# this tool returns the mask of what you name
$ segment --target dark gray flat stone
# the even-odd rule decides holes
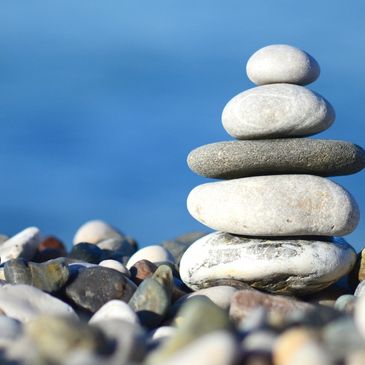
[[[283,174],[310,174],[322,176],[333,176],[353,174],[362,170],[365,166],[365,152],[360,146],[344,141],[312,139],[308,138],[289,138],[287,139],[257,140],[231,141],[214,143],[202,146],[192,151],[188,157],[188,164],[191,170],[200,175],[211,178],[230,179],[260,175]]]

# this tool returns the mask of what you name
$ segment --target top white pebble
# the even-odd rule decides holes
[[[315,59],[305,52],[295,47],[288,45],[281,45],[270,45],[260,49],[253,54],[248,61],[246,68],[247,75],[250,80],[257,85],[262,85],[276,83],[288,83],[302,85],[306,85],[311,83],[319,77],[320,71],[319,65]]]

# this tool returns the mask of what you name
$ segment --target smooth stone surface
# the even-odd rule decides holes
[[[353,174],[362,170],[365,166],[365,152],[361,147],[345,141],[327,140],[304,138],[292,138],[288,139],[279,139],[218,142],[202,146],[189,153],[187,161],[190,169],[197,174],[210,178],[227,179],[233,179],[251,176],[281,174],[309,174],[321,176],[332,176]]]
[[[362,336],[365,341],[365,295],[361,295],[356,302],[355,306],[354,317],[355,323],[358,330]]]
[[[102,354],[108,354],[112,352],[113,348],[112,343],[99,329],[90,326],[80,321],[73,319],[59,317],[45,316],[41,316],[26,324],[25,331],[45,360],[58,363],[67,355],[74,350],[78,350],[82,349],[90,352]]]
[[[70,306],[58,299],[34,287],[27,285],[20,284],[18,285],[7,285],[0,287],[0,310],[10,317],[18,320],[22,322],[28,322],[43,314],[50,315],[62,316],[66,318],[77,319],[77,316],[74,311]]]
[[[108,250],[113,252],[123,257],[125,256],[130,257],[136,252],[136,248],[127,237],[116,237],[115,238],[111,238],[98,242],[97,245],[100,248],[104,250]]]
[[[22,325],[22,323],[12,318],[2,315],[0,317],[0,348],[3,348],[9,346],[21,336],[23,330]]]
[[[159,267],[151,277],[144,280],[139,286],[130,300],[128,304],[136,313],[142,325],[148,328],[156,328],[161,323],[164,318],[171,303],[171,299],[173,282],[172,283],[173,278],[171,269],[167,266],[164,265]]]
[[[99,266],[81,269],[70,281],[67,285],[65,291],[68,298],[75,304],[84,309],[94,313],[102,307],[106,303],[113,299],[118,299],[127,302],[132,296],[135,290],[135,288],[128,279],[126,276],[115,270]]]
[[[5,263],[4,269],[6,281],[11,284],[26,284],[34,286],[46,292],[55,292],[61,289],[67,282],[70,276],[70,272],[67,265],[62,260],[53,260],[39,264],[32,262],[28,262],[28,263],[21,259],[13,259],[15,260],[10,260]]]
[[[229,330],[231,326],[227,313],[205,297],[195,297],[184,304],[178,314],[180,318],[176,333],[159,347],[157,350],[150,355],[147,361],[147,365],[159,365],[170,358],[180,350],[184,348],[200,337],[213,332],[223,330]]]
[[[241,346],[244,351],[261,351],[271,353],[273,350],[275,342],[277,338],[277,334],[274,331],[266,329],[267,330],[262,330],[254,331],[246,336],[242,342]]]
[[[238,290],[234,288],[229,286],[217,286],[198,290],[192,293],[187,294],[179,299],[174,305],[179,306],[183,305],[184,303],[192,298],[199,296],[200,297],[205,297],[211,300],[215,304],[219,307],[223,309],[228,311],[231,303],[231,299],[233,294]]]
[[[32,258],[36,252],[38,246],[40,242],[40,230],[36,227],[29,227],[18,233],[7,240],[0,245],[0,255],[1,263],[5,262],[11,259],[22,258],[28,260]]]
[[[159,363],[147,361],[147,365],[185,365],[189,364],[210,365],[234,365],[238,354],[238,347],[235,338],[229,333],[221,331],[208,334],[198,339],[186,347],[180,350],[165,362]]]
[[[222,232],[215,232],[202,238],[189,247],[181,260],[180,271],[181,278],[187,286],[194,290],[204,287],[207,282],[220,278],[232,278],[246,283],[256,288],[279,293],[294,293],[301,295],[321,290],[337,280],[348,272],[354,264],[356,255],[354,250],[345,240],[338,238],[319,241],[319,237],[308,239],[295,237],[291,238],[286,237],[280,238],[259,238],[236,236]]]
[[[125,276],[130,277],[130,273],[128,269],[121,263],[115,260],[109,259],[108,260],[104,260],[99,263],[99,267],[100,266],[108,268],[113,269],[120,272],[125,275]]]
[[[93,315],[89,321],[90,325],[96,323],[100,321],[114,319],[122,320],[134,324],[139,324],[139,320],[136,314],[128,304],[122,301],[118,300],[111,300],[105,304]]]
[[[269,312],[276,312],[287,316],[294,312],[306,312],[314,309],[314,306],[308,303],[295,300],[288,297],[277,295],[271,295],[256,291],[243,290],[234,293],[231,301],[230,312],[230,317],[234,322],[239,322],[248,317],[253,310],[259,307],[264,307]]]
[[[305,235],[332,236],[336,235],[341,236],[351,233],[359,223],[359,209],[354,199],[344,188],[328,179],[311,175],[272,175],[268,176],[260,176],[208,183],[198,186],[191,191],[187,200],[187,207],[191,215],[200,222],[213,229],[240,235],[261,236],[292,236]]]
[[[255,52],[248,60],[246,68],[247,75],[250,80],[257,85],[277,83],[286,83],[302,85],[306,85],[316,80],[320,73],[320,68],[316,60],[306,52],[298,48],[284,44],[274,44],[262,48]]]
[[[99,264],[99,262],[103,260],[103,250],[97,246],[97,245],[85,242],[80,242],[82,243],[75,244],[72,248],[68,256],[70,258],[75,260],[82,261],[94,264]]]
[[[123,237],[123,234],[113,227],[107,223],[101,220],[92,220],[83,224],[77,231],[74,237],[73,241],[74,245],[82,242],[86,242],[95,244],[101,241],[111,238],[119,238]]]
[[[222,114],[222,120],[223,126],[227,133],[233,137],[239,139],[259,139],[289,137],[299,137],[316,134],[329,128],[335,120],[335,111],[328,101],[321,96],[304,87],[290,84],[276,84],[260,86],[247,90],[237,95],[230,100],[225,107]]]
[[[347,295],[343,295],[338,298],[337,299],[335,303],[334,308],[342,312],[350,314],[353,314],[357,300],[358,299],[354,295],[346,294]]]
[[[164,262],[164,261],[168,262],[175,263],[174,257],[171,254],[171,253],[164,248],[160,246],[156,245],[151,245],[153,246],[148,246],[141,249],[136,252],[128,261],[126,267],[129,269],[137,262],[141,260],[147,260],[153,263],[158,262]]]
[[[139,285],[141,282],[147,278],[151,277],[156,270],[157,270],[157,266],[153,263],[147,260],[140,260],[133,264],[129,269],[129,270],[131,274],[131,278],[135,284]]]
[[[365,280],[364,280],[360,282],[356,288],[355,293],[354,291],[354,295],[357,297],[360,297],[365,295]]]
[[[170,326],[162,326],[152,331],[150,335],[152,340],[157,341],[165,340],[175,335],[177,331],[176,327]]]
[[[355,289],[359,283],[360,282],[365,280],[365,249],[361,249],[361,251],[357,254],[357,258],[356,263],[353,269],[349,275],[349,282],[352,288]]]

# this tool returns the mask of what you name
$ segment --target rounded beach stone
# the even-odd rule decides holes
[[[101,220],[91,220],[82,225],[77,231],[74,237],[73,242],[75,244],[82,242],[94,243],[95,244],[101,241],[111,238],[118,238],[123,237],[123,234],[107,223]]]
[[[277,83],[288,83],[302,85],[306,85],[316,80],[320,73],[320,67],[314,58],[307,53],[293,46],[282,44],[274,44],[262,48],[255,52],[249,59],[246,68],[248,78],[254,83],[258,85]]]
[[[164,248],[160,246],[156,245],[151,245],[153,246],[148,246],[141,249],[136,252],[128,261],[126,267],[129,269],[137,262],[141,260],[147,260],[153,263],[158,262],[168,262],[175,263],[174,257],[171,254],[171,253]]]
[[[128,269],[121,263],[115,260],[109,259],[108,260],[104,260],[99,263],[99,267],[100,266],[108,268],[113,269],[120,272],[125,275],[125,276],[130,277],[130,273]]]
[[[328,101],[321,96],[301,86],[286,84],[274,84],[259,86],[245,91],[239,94],[230,100],[225,107],[222,114],[222,121],[224,129],[233,137],[239,139],[258,139],[303,136],[316,134],[325,130],[331,126],[335,119],[335,111]]]
[[[203,184],[193,189],[187,200],[187,206],[191,215],[200,222],[213,229],[240,235],[262,236],[321,235],[325,236],[344,235],[351,233],[356,227],[359,221],[359,209],[354,199],[344,188],[328,179],[311,175],[272,175],[268,176],[258,176]]]
[[[215,232],[202,238],[189,247],[182,258],[180,268],[180,275],[185,284],[194,290],[204,288],[207,282],[219,278],[231,278],[245,282],[256,288],[279,293],[294,293],[300,295],[318,291],[330,285],[348,272],[354,264],[356,256],[354,249],[344,240],[339,238],[330,238],[326,241],[315,237],[306,239],[297,237],[291,238],[286,237],[280,238],[260,238],[236,236],[223,232]]]
[[[365,151],[360,147],[349,142],[332,140],[324,140],[305,138],[292,138],[288,139],[278,139],[218,142],[202,146],[190,152],[187,161],[191,170],[199,175],[210,178],[231,179],[260,175],[283,174],[310,174],[322,176],[332,176],[353,174],[362,170],[365,166]]]

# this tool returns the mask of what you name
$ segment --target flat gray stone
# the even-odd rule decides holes
[[[335,112],[332,106],[321,96],[301,86],[289,84],[270,84],[256,87],[245,91],[239,94],[230,100],[225,107],[222,114],[222,120],[224,129],[233,137],[239,139],[259,139],[302,136],[316,134],[325,130],[331,126],[335,118]]]
[[[271,175],[245,178],[209,183],[198,186],[191,191],[187,200],[187,206],[191,215],[200,222],[213,229],[236,234],[254,236],[277,236],[306,235],[341,236],[351,233],[356,227],[359,221],[359,210],[357,204],[351,196],[344,188],[328,179],[311,175]]]
[[[277,83],[291,83],[301,85],[306,85],[316,80],[320,73],[320,68],[316,60],[307,53],[293,46],[282,44],[275,44],[261,48],[252,55],[248,61],[246,69],[249,79],[254,83],[258,85]]]
[[[302,295],[318,291],[330,285],[351,270],[356,260],[356,254],[353,248],[343,239],[311,237],[275,238],[260,238],[236,236],[223,232],[215,232],[202,238],[189,247],[182,258],[180,268],[180,275],[185,284],[194,290],[204,288],[207,282],[217,279],[230,278],[244,282],[255,288],[277,293]]]
[[[353,174],[362,170],[365,166],[365,152],[360,146],[344,141],[311,139],[307,138],[292,138],[286,139],[231,141],[214,143],[202,146],[193,150],[188,157],[188,164],[191,170],[199,175],[210,178],[229,179],[260,175],[285,174],[310,174],[322,176],[333,176]]]

